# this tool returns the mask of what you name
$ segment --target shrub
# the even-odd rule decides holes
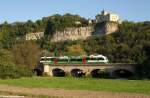
[[[7,79],[12,78],[12,79],[16,78],[20,78],[21,77],[19,73],[18,75],[19,71],[15,66],[5,66],[1,65],[0,68],[0,78],[5,79]]]
[[[26,67],[22,66],[21,66],[14,64],[13,57],[10,51],[4,49],[0,49],[0,78],[3,79],[13,79],[23,77],[32,76],[32,71],[27,68],[27,65]]]
[[[144,78],[149,79],[150,79],[150,70],[149,72],[150,68],[150,61],[148,60],[143,61],[141,64],[137,64],[136,69],[136,75],[138,79],[146,79]]]
[[[20,66],[21,67],[17,67],[19,68],[19,73],[21,76],[22,77],[32,77],[33,75],[33,71],[30,69],[29,68]]]
[[[6,66],[0,65],[0,78],[3,79],[14,79],[22,77],[31,77],[32,76],[32,72],[26,68],[22,67],[19,67],[14,65],[10,66]]]

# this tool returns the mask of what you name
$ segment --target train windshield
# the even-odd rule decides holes
[[[92,60],[103,60],[105,59],[101,57],[93,58],[95,57],[89,59]]]
[[[41,63],[48,63],[53,61],[55,59],[52,57],[41,57],[40,60]]]

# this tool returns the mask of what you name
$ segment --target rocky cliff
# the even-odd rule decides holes
[[[55,42],[67,40],[72,40],[85,39],[90,36],[91,36],[93,31],[94,31],[93,28],[94,27],[81,27],[77,28],[68,28],[63,31],[59,31],[55,32],[55,33],[52,38],[52,40],[51,38],[52,42]]]
[[[110,34],[116,32],[119,28],[119,24],[115,22],[102,22],[104,23],[100,23],[96,24],[95,28],[93,29],[95,29],[93,35],[105,35]]]
[[[72,28],[68,28],[62,31],[59,31],[55,32],[51,40],[52,42],[56,42],[68,40],[72,40],[85,39],[90,36],[104,35],[109,34],[116,32],[119,28],[119,26],[118,28],[119,24],[115,22],[105,22],[103,23],[99,23],[95,25],[95,27],[90,26],[88,27],[84,27]]]

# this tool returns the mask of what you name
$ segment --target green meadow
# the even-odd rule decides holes
[[[127,80],[109,79],[100,79],[86,78],[82,78],[64,77],[34,77],[30,78],[26,78],[16,79],[0,80],[0,84],[5,84],[9,85],[22,87],[37,88],[57,88],[73,90],[83,90],[100,91],[105,91],[116,92],[120,92],[137,93],[150,94],[150,81],[146,80]]]

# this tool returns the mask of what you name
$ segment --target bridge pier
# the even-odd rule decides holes
[[[44,69],[44,74],[51,76],[52,76],[51,69],[49,65],[43,65]]]

